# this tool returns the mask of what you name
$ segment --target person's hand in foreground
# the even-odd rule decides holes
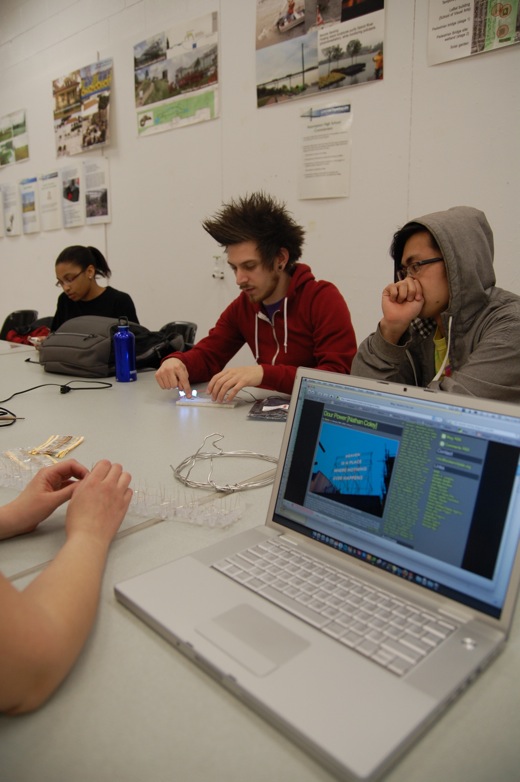
[[[70,500],[66,516],[66,541],[52,562],[22,591],[18,591],[4,576],[0,575],[0,711],[15,714],[33,710],[43,703],[67,675],[83,647],[96,615],[101,583],[109,547],[127,511],[132,495],[130,484],[131,476],[118,465],[105,460],[98,462],[90,472],[73,459],[41,470],[16,499],[0,508],[0,537],[7,537],[31,531],[63,502]]]

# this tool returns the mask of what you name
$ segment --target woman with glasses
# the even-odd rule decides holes
[[[376,331],[362,342],[352,365],[352,374],[471,395],[520,403],[520,296],[495,286],[493,233],[484,214],[476,208],[461,206],[427,215],[408,223],[394,235],[390,253],[394,261],[394,282],[386,286],[382,293],[382,317]]]
[[[65,248],[59,255],[55,263],[56,286],[63,289],[58,299],[56,312],[52,321],[51,330],[55,330],[66,321],[79,316],[88,315],[95,315],[113,318],[126,316],[130,322],[139,323],[134,303],[128,294],[117,290],[108,285],[104,287],[97,282],[98,276],[109,280],[111,271],[104,256],[97,248],[77,245]]]

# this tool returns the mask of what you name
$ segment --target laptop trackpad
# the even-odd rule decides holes
[[[196,631],[250,671],[260,677],[267,674],[286,662],[309,646],[308,642],[251,606],[243,603],[196,627]]]

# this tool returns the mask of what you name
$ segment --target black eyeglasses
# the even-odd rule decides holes
[[[413,262],[406,266],[400,266],[397,270],[397,277],[399,281],[405,280],[407,276],[413,275],[417,275],[419,272],[421,267],[426,265],[444,261],[443,257],[434,257],[436,258],[429,259]]]
[[[63,287],[72,283],[82,274],[86,271],[84,270],[81,271],[75,275],[71,276],[68,277],[63,280],[59,280],[55,283],[56,287]]]

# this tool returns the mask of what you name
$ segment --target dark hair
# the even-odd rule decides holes
[[[221,246],[226,247],[248,241],[255,241],[264,266],[273,268],[277,255],[283,247],[289,254],[286,270],[290,272],[301,255],[305,231],[292,218],[283,204],[263,192],[259,192],[229,202],[220,209],[213,218],[202,222],[203,227]]]
[[[390,249],[390,254],[394,261],[394,277],[397,281],[397,272],[401,266],[405,243],[414,235],[421,232],[429,234],[432,247],[435,251],[441,253],[441,251],[431,233],[424,225],[413,221],[406,224],[398,231],[394,234]]]
[[[80,266],[83,271],[91,265],[95,267],[95,274],[108,279],[111,275],[111,271],[103,254],[96,248],[91,246],[87,247],[85,246],[77,245],[65,248],[59,255],[56,260],[55,265],[66,262],[72,262]]]

